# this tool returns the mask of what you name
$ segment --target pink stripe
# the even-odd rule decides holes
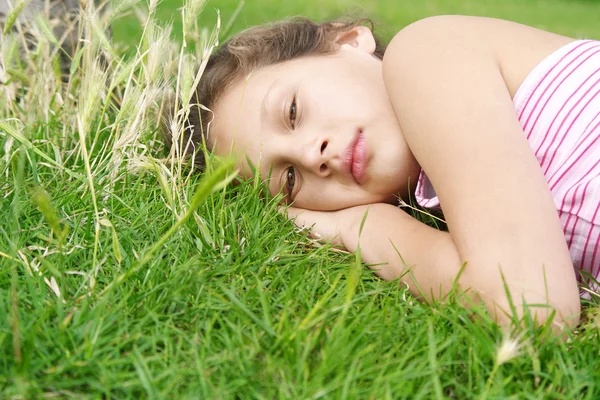
[[[528,138],[534,130],[540,117],[542,116],[547,105],[551,101],[558,90],[563,84],[573,73],[578,72],[578,68],[592,57],[600,52],[600,49],[588,56],[572,69],[556,86],[548,97],[543,105],[541,110],[537,114],[536,118],[531,127],[529,132]],[[595,47],[591,47],[583,52],[568,65],[564,67],[562,71],[554,79],[558,79],[568,66],[589,50],[593,49]],[[569,98],[563,105],[558,113],[555,116],[555,121],[559,114],[575,94],[581,87],[581,85]],[[550,127],[555,123],[554,119],[553,121]],[[587,78],[588,80],[591,76]],[[541,101],[541,97],[539,100]],[[538,148],[536,151],[540,149]]]
[[[426,207],[424,202],[423,189],[423,180],[425,175],[423,170],[422,169],[419,175],[417,187],[415,193],[415,197],[417,201],[417,203],[423,207]]]
[[[595,229],[596,225],[592,223],[587,237],[585,246],[584,247],[582,259],[582,267],[585,266],[585,257],[586,259],[588,245],[590,244],[590,240],[592,233]],[[596,238],[596,241],[594,253],[590,267],[592,268],[588,269],[591,271],[594,267],[593,263],[595,258],[596,252],[598,245],[598,238]],[[599,210],[600,210],[600,206],[598,206],[595,211],[592,221],[595,221],[597,215]]]
[[[585,49],[578,54],[561,69],[552,80],[546,87],[542,93],[538,98],[535,104],[532,109],[528,118],[523,127],[523,129],[526,129],[532,114],[534,113],[537,107],[544,96],[548,90],[562,75],[571,65],[588,52],[592,50],[599,45],[596,45]],[[580,47],[584,44],[591,43],[588,41],[576,47],[568,53],[558,62],[554,65],[552,67],[544,77],[544,79],[557,67],[561,64],[563,64],[568,55],[572,53],[576,50],[580,50]],[[539,89],[543,80],[538,83],[535,89],[531,92],[529,100],[534,97],[535,92]],[[552,94],[557,90],[564,80],[564,78],[557,86],[554,90]],[[574,70],[577,68],[587,60],[584,60],[575,66]],[[522,115],[520,115],[518,120],[521,120]],[[522,110],[525,111],[525,105]],[[549,98],[553,97],[551,94]]]
[[[573,188],[581,186],[582,183],[594,169],[598,164],[600,161],[598,161],[587,173],[580,177],[578,181],[576,182],[566,191],[562,201],[560,209],[564,211],[565,205],[565,201],[568,195],[568,194]],[[595,178],[593,176],[590,180],[590,181]]]
[[[599,46],[597,45],[584,50],[566,65],[562,69],[545,88],[542,93],[538,98],[523,126],[523,130],[526,131],[531,117],[534,113],[542,99],[548,90],[554,83],[565,71],[570,66],[587,52]],[[561,63],[559,62],[552,67],[532,92],[528,101],[533,98],[535,93],[549,74]],[[544,107],[552,97],[552,96],[564,81],[566,77],[554,88],[552,93],[545,102]],[[585,42],[570,51],[567,55],[570,55],[574,51],[580,48],[584,44],[590,43],[589,42]],[[541,111],[537,113],[537,117],[531,129],[533,130],[539,117]],[[580,62],[573,70],[577,69],[587,59]],[[526,106],[525,106],[519,118],[521,121]],[[592,53],[588,58],[594,55]]]
[[[597,239],[596,242],[592,256],[591,267],[590,271],[591,270],[595,278],[598,279],[598,271],[600,268],[600,263],[596,264],[595,263],[596,257],[598,253],[598,250],[600,246],[600,240]],[[598,226],[594,225],[592,225],[596,228]],[[598,232],[598,236],[600,236],[600,232]]]
[[[583,131],[584,132],[588,132],[587,136],[583,137],[585,138],[579,138],[581,139],[577,142],[579,146],[583,142],[589,137],[591,133],[593,133],[596,128],[599,125],[597,124],[589,133],[588,131],[590,127],[600,116],[600,112],[598,112],[598,114],[592,119],[590,121],[586,127]]]
[[[575,161],[571,162],[571,158],[575,155],[580,148],[582,146],[586,143],[587,139],[591,137],[595,133],[596,129],[600,126],[600,121],[588,133],[583,139],[578,142],[576,146],[572,149],[570,157],[564,161],[560,168],[555,171],[553,175],[547,180],[551,186],[551,190],[560,182],[566,172],[572,167],[574,163],[578,161],[589,148],[589,147],[595,143],[595,139],[586,149],[585,148]],[[556,175],[561,171],[563,166],[569,164],[569,168],[561,175],[555,183],[552,183]],[[584,131],[584,132],[588,132],[589,126],[600,116],[600,112],[588,125]]]
[[[579,221],[579,214],[582,208],[588,187],[592,180],[590,180],[585,185],[582,197],[579,203],[579,207],[575,213],[577,216],[575,219],[574,225],[571,229],[571,234],[569,240],[568,247],[571,248],[572,246],[574,235],[577,225]],[[571,211],[575,202],[577,192],[581,185],[578,185],[573,194],[571,201],[572,201],[571,205],[571,209],[568,214],[570,214],[565,225],[565,229],[564,231],[567,235],[567,227],[570,219],[572,215]],[[564,198],[563,203],[564,205]]]
[[[421,185],[423,184],[423,182],[425,175],[424,171],[421,171],[420,176],[419,174],[418,184]]]
[[[568,210],[569,215],[563,226],[563,231],[566,239],[568,243],[569,248],[571,248],[576,226],[579,219],[578,215],[574,215],[572,211],[574,207],[576,197],[578,190],[581,186],[581,184],[588,175],[591,170],[590,170],[568,189],[563,197],[560,209],[561,211],[565,209],[565,202],[570,192],[575,188],[575,189],[571,198],[571,203],[569,211]],[[578,214],[581,209],[584,202],[588,184],[595,178],[592,177],[586,184],[582,198],[579,202],[579,208],[576,214]],[[575,218],[574,226],[569,230],[569,225],[572,217],[576,217]]]
[[[563,135],[557,147],[560,147],[570,132],[571,129],[575,123],[579,118],[588,105],[600,94],[600,90],[593,95],[581,109],[572,121],[567,130]],[[567,119],[573,111],[579,104],[600,81],[599,78],[580,98],[573,106],[564,118],[561,123],[557,130],[557,132],[561,130],[563,126]],[[548,146],[540,163],[540,165],[543,165],[546,158],[556,139],[556,135],[555,135],[549,146]],[[547,174],[551,166],[556,155],[556,150],[552,155],[552,156],[549,162],[544,171],[544,175]],[[600,67],[582,83],[582,85],[586,83],[592,76],[599,72],[600,72]],[[582,87],[580,86],[577,91]],[[568,99],[570,100],[572,96]]]
[[[428,207],[432,205],[433,202],[434,204],[434,198],[432,198],[427,200],[426,199],[426,203],[425,207]]]
[[[565,238],[568,242],[568,247],[571,248],[572,240],[574,233],[574,227],[570,229],[569,226],[572,218],[575,217],[575,226],[578,216],[574,215],[573,210],[574,205],[577,193],[581,185],[579,183],[575,184],[568,189],[563,198],[561,206],[561,210],[564,210],[565,206],[565,202],[570,192],[573,191],[573,195],[571,197],[571,204],[568,212],[568,216],[564,224],[563,229],[564,234]],[[570,238],[565,237],[570,233]],[[580,203],[581,208],[582,203]]]
[[[518,119],[521,120],[524,112],[532,98],[535,93],[550,74],[558,65],[560,62],[551,67],[538,83],[534,90],[530,93],[528,98],[519,115]],[[568,52],[561,60],[563,60],[572,53],[577,50],[584,45],[591,41],[587,41],[581,43]],[[533,109],[531,112],[537,107],[537,102]],[[539,103],[539,98],[538,101]]]
[[[578,156],[563,172],[556,182],[555,182],[550,186],[551,191],[555,189],[557,185],[561,182],[562,179],[571,169],[586,153],[596,142],[600,137],[600,136],[597,136]],[[596,168],[600,162],[600,159],[594,165],[584,176],[586,176]],[[600,123],[593,129],[595,130],[600,124]]]

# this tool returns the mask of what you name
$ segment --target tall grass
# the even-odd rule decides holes
[[[203,0],[189,0],[182,9],[186,37],[195,43],[195,53],[172,40],[170,27],[159,26],[154,17],[158,1],[152,0],[147,9],[134,0],[119,2],[110,10],[102,3],[102,14],[92,1],[82,0],[79,23],[70,24],[78,43],[72,54],[64,54],[60,47],[65,39],[56,37],[51,26],[58,23],[67,24],[58,17],[39,14],[30,21],[19,18],[29,1],[17,1],[7,17],[0,43],[0,138],[3,149],[0,169],[2,173],[3,215],[0,233],[1,290],[3,303],[1,321],[11,328],[0,335],[3,352],[1,388],[20,383],[4,394],[28,397],[32,392],[22,386],[21,374],[29,368],[26,354],[31,354],[31,343],[27,343],[27,327],[31,312],[39,307],[54,315],[40,324],[57,323],[61,333],[71,325],[73,317],[80,311],[111,303],[110,296],[118,285],[145,269],[163,250],[165,244],[190,220],[206,232],[205,221],[195,212],[213,191],[223,190],[235,176],[231,161],[212,162],[197,185],[198,175],[183,160],[180,140],[158,159],[155,150],[161,148],[160,118],[167,118],[169,131],[176,138],[180,137],[191,94],[201,75],[198,62],[206,61],[216,43],[217,29],[198,26],[196,22],[204,4]],[[119,224],[125,223],[115,208],[132,209],[123,193],[148,184],[157,188],[155,204],[162,212],[162,222],[172,227],[158,234],[154,241],[124,250]],[[111,23],[123,13],[135,10],[144,28],[135,56],[121,57],[107,36]],[[175,115],[167,115],[168,102],[176,101],[173,90],[182,106]],[[71,57],[70,71],[60,70],[60,58]],[[12,336],[12,350],[5,346]]]
[[[195,24],[203,5],[201,0],[189,1],[182,10],[187,35],[198,44],[198,50],[194,55],[173,41],[169,27],[158,27],[154,18],[157,1],[151,1],[146,15],[136,2],[130,0],[101,15],[92,1],[82,1],[80,32],[74,32],[81,39],[73,55],[68,77],[57,67],[60,54],[59,39],[54,36],[48,20],[41,14],[27,26],[21,26],[11,35],[8,28],[20,24],[16,17],[27,2],[18,3],[8,18],[7,31],[2,41],[3,95],[0,99],[1,125],[5,140],[3,169],[7,177],[12,174],[24,197],[33,190],[38,208],[49,221],[57,219],[50,205],[51,199],[44,187],[54,182],[38,178],[48,169],[53,171],[52,179],[64,178],[63,183],[76,182],[81,196],[89,198],[93,207],[94,248],[91,271],[78,271],[87,278],[88,292],[93,293],[99,270],[98,252],[103,230],[112,232],[115,243],[119,239],[107,210],[100,208],[99,197],[107,198],[114,194],[113,188],[132,174],[149,173],[155,175],[166,204],[176,221],[187,215],[197,204],[190,205],[187,192],[180,188],[188,186],[194,171],[186,166],[179,149],[187,145],[180,143],[172,148],[168,162],[155,157],[155,149],[160,148],[159,125],[163,109],[170,109],[168,102],[176,101],[169,93],[175,88],[182,107],[177,115],[164,115],[174,138],[179,138],[191,94],[201,75],[197,61],[206,60],[216,44],[215,31]],[[135,56],[127,59],[119,56],[106,34],[113,20],[134,6],[144,28]],[[16,175],[10,166],[23,157],[24,169],[36,171],[33,182],[28,182],[27,171]],[[214,187],[222,187],[221,182],[213,182]],[[32,48],[25,46],[25,42],[34,43]],[[208,170],[207,181],[214,171]]]
[[[544,327],[502,332],[482,309],[463,310],[451,296],[445,304],[421,304],[395,282],[382,282],[361,266],[357,258],[312,244],[279,214],[275,200],[262,197],[263,188],[258,180],[227,187],[234,175],[230,161],[212,160],[202,176],[188,166],[181,155],[186,145],[180,137],[190,95],[219,36],[219,20],[205,27],[197,22],[205,4],[200,0],[188,0],[181,11],[182,42],[171,40],[172,29],[156,22],[157,0],[144,3],[130,0],[114,3],[112,10],[101,14],[92,1],[84,1],[78,43],[68,74],[61,74],[59,39],[52,34],[52,21],[40,17],[32,21],[28,36],[14,13],[14,31],[7,29],[0,42],[0,210],[0,398],[464,398],[597,398],[600,394],[600,373],[595,364],[600,350],[598,309],[590,307],[580,328],[561,341]],[[125,53],[106,36],[108,26],[123,14],[135,15],[143,30],[136,49]],[[173,147],[165,148],[158,130],[163,122],[175,138]],[[174,102],[182,103],[178,111],[170,111]]]

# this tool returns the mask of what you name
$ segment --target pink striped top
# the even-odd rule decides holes
[[[527,77],[515,95],[513,101],[517,116],[548,182],[575,268],[587,272],[597,279],[600,275],[600,58],[600,41],[580,40],[559,49],[542,61]],[[439,207],[439,201],[428,178],[422,170],[415,193],[418,204],[424,207]]]

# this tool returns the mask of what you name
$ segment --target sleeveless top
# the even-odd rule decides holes
[[[526,78],[513,98],[513,102],[517,117],[548,183],[563,229],[574,266],[580,280],[587,281],[586,273],[598,280],[600,272],[600,41],[580,40],[571,43],[557,50],[538,64]],[[424,207],[439,207],[439,201],[427,176],[421,171],[414,196],[418,204]]]

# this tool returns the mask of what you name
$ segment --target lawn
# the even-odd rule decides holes
[[[410,23],[430,15],[451,14],[479,15],[507,19],[578,38],[589,37],[600,38],[600,24],[598,24],[599,2],[594,0],[422,0],[383,0],[379,1],[333,0],[325,1],[309,0],[301,2],[292,2],[260,0],[238,1],[240,0],[207,0],[204,12],[200,19],[201,23],[207,26],[214,26],[218,8],[224,26],[231,25],[230,32],[235,32],[250,26],[297,15],[307,16],[319,20],[344,16],[368,17],[376,23],[376,30],[384,39],[389,40],[400,29]],[[181,21],[180,12],[182,0],[165,0],[159,5],[157,15],[160,20],[166,22],[173,22],[176,35],[181,36]],[[121,23],[115,29],[116,40],[132,43],[132,39],[139,36],[139,24],[131,23]]]
[[[226,162],[215,161],[203,177],[176,162],[165,161],[167,153],[157,132],[162,95],[179,71],[180,87],[189,94],[198,54],[209,44],[217,9],[221,9],[222,31],[234,32],[254,24],[299,14],[321,19],[347,14],[371,17],[385,40],[411,21],[430,15],[452,13],[484,15],[510,19],[574,36],[600,38],[600,2],[589,0],[409,0],[354,2],[343,0],[293,2],[249,1],[239,9],[238,1],[210,0],[197,21],[188,8],[188,54],[181,59],[178,46],[182,39],[181,2],[164,0],[155,11],[158,24],[173,22],[173,42],[164,37],[165,30],[144,23],[143,11],[128,11],[113,24],[114,46],[102,39],[102,31],[88,21],[90,37],[77,57],[68,85],[57,76],[49,35],[42,33],[39,47],[16,63],[16,41],[6,40],[1,44],[0,149],[0,398],[125,398],[308,399],[467,398],[600,399],[600,370],[596,367],[600,348],[600,317],[596,303],[586,301],[581,326],[559,340],[544,327],[503,330],[494,325],[482,309],[465,310],[451,297],[444,303],[427,305],[416,301],[402,285],[377,279],[356,257],[313,243],[278,214],[276,201],[263,197],[259,181],[226,187],[231,171]],[[95,43],[99,43],[112,67],[104,74]]]

